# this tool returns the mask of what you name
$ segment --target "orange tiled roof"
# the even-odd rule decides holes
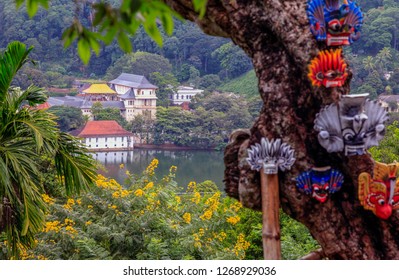
[[[130,136],[134,135],[132,133],[127,131],[120,126],[116,121],[112,121],[109,120],[105,121],[88,121],[84,127],[79,133],[76,137],[84,137],[109,136],[109,137],[116,136]]]
[[[110,88],[107,84],[92,84],[91,86],[84,90],[82,92],[86,94],[116,94],[116,92]]]
[[[46,109],[50,108],[50,106],[48,102],[44,102],[44,103],[38,105],[34,108],[41,110],[42,109]]]

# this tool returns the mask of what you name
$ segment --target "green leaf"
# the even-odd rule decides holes
[[[27,0],[27,10],[29,17],[31,17],[32,18],[36,13],[38,9],[39,5],[38,1],[32,0]]]
[[[163,41],[162,36],[155,23],[153,24],[148,23],[144,23],[144,28],[147,34],[161,47],[162,47]]]
[[[194,10],[199,13],[200,18],[203,18],[204,14],[205,16],[206,10],[207,0],[193,0]]]
[[[82,38],[80,39],[79,39],[77,47],[78,47],[78,52],[79,56],[83,62],[84,64],[88,64],[91,55],[90,50],[90,45],[86,38]]]
[[[124,32],[120,32],[118,35],[117,39],[119,44],[123,51],[127,52],[131,52],[132,50],[131,42],[130,41],[128,37]]]
[[[92,36],[89,37],[89,42],[90,46],[96,54],[97,56],[99,55],[101,46],[100,45],[98,41]]]
[[[78,34],[76,29],[74,25],[72,25],[64,31],[62,35],[62,39],[64,40],[64,45],[65,47],[69,47],[76,38],[77,38]]]
[[[173,32],[174,26],[173,18],[171,14],[168,14],[162,13],[161,18],[162,24],[166,33],[170,36]]]
[[[140,8],[142,4],[143,3],[139,0],[131,0],[130,3],[130,10],[132,14],[136,13]]]

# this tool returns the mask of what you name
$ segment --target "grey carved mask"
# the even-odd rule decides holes
[[[369,147],[378,145],[378,142],[382,139],[385,132],[385,123],[388,118],[385,109],[375,101],[366,100],[367,94],[360,94],[356,95],[344,95],[341,99],[338,104],[331,104],[322,109],[315,119],[315,130],[319,132],[318,137],[319,142],[329,153],[334,152],[339,152],[344,151],[346,155],[362,155]]]
[[[251,147],[248,151],[249,156],[247,160],[250,165],[252,170],[260,171],[261,168],[263,168],[265,174],[277,174],[279,169],[282,171],[289,170],[295,161],[294,154],[294,150],[287,144],[281,142],[281,139],[272,140],[270,141],[262,137],[261,144],[257,143]]]

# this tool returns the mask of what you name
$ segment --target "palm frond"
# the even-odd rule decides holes
[[[9,44],[6,49],[4,53],[0,57],[0,101],[1,103],[7,93],[7,92],[10,87],[12,81],[17,72],[25,63],[29,61],[28,55],[33,47],[27,48],[25,44],[16,41]]]
[[[59,175],[62,176],[66,191],[68,195],[72,193],[80,193],[81,190],[85,190],[93,184],[96,174],[94,161],[88,153],[87,149],[80,143],[78,139],[68,134],[61,132],[59,135],[57,151],[55,155],[55,161],[56,169]]]

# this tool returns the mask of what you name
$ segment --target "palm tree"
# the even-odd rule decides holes
[[[390,61],[392,58],[392,56],[390,48],[386,47],[384,47],[384,48],[380,50],[378,54],[376,56],[376,64],[379,65],[380,73],[385,74],[386,71],[387,73],[387,65]]]
[[[62,179],[67,195],[85,190],[92,184],[95,173],[95,164],[77,139],[67,134],[60,132],[56,124],[54,115],[43,110],[32,109],[35,105],[43,103],[47,98],[42,89],[32,85],[25,90],[11,86],[12,81],[19,69],[29,61],[28,55],[32,49],[19,42],[13,42],[8,45],[4,53],[0,54],[0,235],[5,236],[12,257],[18,257],[20,247],[29,247],[33,245],[34,235],[42,230],[44,223],[46,207],[42,197],[44,192],[41,182],[41,175],[38,169],[39,157],[44,154],[54,158],[57,173]]]
[[[362,60],[363,64],[365,70],[368,70],[369,74],[375,69],[375,65],[374,60],[372,56],[368,56]]]

